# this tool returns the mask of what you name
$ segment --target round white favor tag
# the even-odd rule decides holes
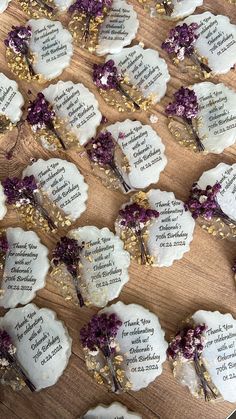
[[[100,313],[115,313],[122,322],[117,334],[116,339],[119,345],[121,354],[124,356],[125,372],[128,379],[131,384],[131,390],[136,391],[146,387],[162,373],[162,365],[166,358],[167,343],[164,337],[165,334],[161,327],[157,316],[138,304],[133,304],[125,305],[122,301],[115,304],[102,310]]]
[[[199,107],[197,127],[198,133],[206,150],[210,152],[219,154],[223,152],[224,149],[232,145],[236,142],[236,92],[226,86],[222,83],[216,84],[209,82],[196,83],[191,87],[196,94]]]
[[[106,306],[108,302],[118,297],[123,287],[129,281],[128,270],[130,263],[130,254],[123,249],[123,243],[118,236],[116,236],[107,228],[99,229],[93,226],[87,226],[70,231],[69,236],[78,241],[79,245],[84,246],[80,256],[80,270],[81,282],[85,291],[85,295],[84,299],[90,304],[100,307]]]
[[[171,266],[175,260],[178,260],[182,258],[184,254],[190,250],[190,244],[193,238],[193,234],[195,225],[195,221],[189,211],[185,211],[183,202],[175,198],[175,196],[172,192],[168,192],[151,189],[147,194],[148,201],[150,205],[150,208],[157,210],[160,215],[156,220],[147,227],[148,233],[147,246],[148,252],[153,258],[153,266],[166,267]]]
[[[20,228],[9,228],[5,231],[9,249],[6,255],[6,259],[4,263],[4,272],[0,288],[3,292],[0,298],[0,306],[7,308],[15,307],[19,304],[25,305],[35,297],[37,291],[45,286],[47,273],[49,268],[48,254],[48,250],[45,246],[41,244],[40,240],[36,233],[32,231],[25,231]]]
[[[197,23],[199,27],[196,32],[199,36],[194,45],[200,56],[207,58],[208,64],[214,74],[225,74],[233,67],[236,62],[236,25],[230,23],[230,19],[226,16],[220,15],[214,15],[208,11],[199,15],[193,15],[186,18],[183,22],[188,24]]]
[[[43,191],[47,193],[47,195],[58,207],[66,215],[73,221],[79,218],[81,214],[85,211],[86,207],[88,185],[85,183],[84,178],[74,164],[62,159],[53,158],[46,161],[41,159],[40,159],[26,168],[23,173],[23,176],[28,176],[33,175]]]
[[[201,356],[204,366],[209,374],[211,380],[223,398],[225,400],[232,403],[236,403],[236,350],[235,346],[236,338],[236,321],[231,314],[221,314],[219,311],[213,312],[201,310],[195,313],[192,317],[196,324],[206,324],[207,329],[204,333],[206,340],[205,346]]]
[[[17,360],[22,367],[28,377],[35,387],[37,391],[55,384],[60,378],[68,363],[71,353],[71,339],[66,328],[62,322],[58,320],[54,311],[45,308],[39,309],[35,304],[29,304],[23,307],[9,310],[0,320],[0,328],[4,329],[10,336],[17,351],[16,354]]]
[[[7,212],[7,208],[5,204],[6,202],[6,196],[5,196],[3,188],[1,182],[0,183],[0,220],[2,220],[3,219]]]
[[[138,17],[132,5],[128,4],[125,0],[113,0],[112,5],[104,21],[101,25],[99,29],[99,33],[98,44],[96,48],[96,53],[99,55],[105,55],[109,53],[115,54],[120,52],[125,46],[129,45],[136,35],[139,25]]]
[[[18,84],[14,81],[5,76],[3,73],[0,73],[0,119],[2,114],[9,119],[13,124],[17,123],[20,119],[22,115],[22,107],[24,104],[24,100],[22,95],[18,89]]]
[[[229,217],[236,222],[236,187],[235,189],[236,181],[236,164],[233,164],[232,166],[225,163],[220,163],[214,168],[204,172],[200,178],[197,183],[201,189],[205,189],[208,185],[212,186],[219,182],[221,185],[221,189],[217,195],[217,201],[222,211]]]
[[[0,3],[0,13],[2,13],[7,9],[8,5],[9,4],[11,0],[1,0]]]
[[[108,406],[100,405],[95,408],[91,409],[84,415],[83,415],[81,419],[133,419],[142,419],[142,417],[136,413],[130,412],[125,406],[120,403],[116,402],[115,402]]]
[[[102,116],[96,98],[83,84],[79,83],[75,84],[71,81],[64,82],[60,80],[57,84],[51,85],[45,89],[42,92],[53,108],[57,116],[62,119],[65,120],[66,128],[75,135],[81,145],[83,145],[96,134],[96,130],[102,120]]]
[[[159,53],[152,49],[143,49],[139,44],[132,47],[123,49],[120,53],[108,56],[107,61],[111,59],[114,61],[116,66],[123,76],[128,78],[129,82],[139,90],[144,98],[150,98],[153,105],[160,101],[165,94],[167,89],[167,84],[170,78],[167,65],[164,59],[160,58]]]
[[[123,122],[118,122],[112,125],[106,127],[106,131],[110,132],[112,136],[124,155],[128,167],[125,171],[125,166],[119,163],[117,158],[117,164],[124,180],[133,190],[147,188],[150,184],[158,182],[160,174],[164,169],[167,163],[167,159],[164,153],[165,148],[160,137],[157,134],[150,126],[144,125],[140,122],[127,119]]]
[[[44,19],[30,19],[27,24],[32,28],[32,36],[30,39],[29,48],[35,58],[33,63],[33,67],[36,73],[43,76],[44,79],[51,80],[59,76],[63,71],[66,68],[70,65],[71,58],[73,54],[72,36],[68,30],[63,28],[61,22]]]

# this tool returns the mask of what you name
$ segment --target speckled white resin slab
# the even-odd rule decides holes
[[[34,175],[42,190],[46,192],[48,196],[71,220],[75,221],[85,211],[86,207],[88,185],[84,182],[84,178],[74,164],[62,159],[53,158],[45,161],[45,160],[40,159],[34,163],[26,168],[23,173],[23,176],[27,176]]]
[[[105,55],[109,53],[119,53],[126,46],[128,46],[135,37],[138,30],[139,24],[137,14],[134,10],[133,6],[129,4],[124,0],[115,0],[112,2],[112,6],[107,15],[104,21],[101,25],[99,30],[99,34],[98,45],[95,52],[99,55]]]
[[[75,134],[80,144],[83,145],[96,134],[96,130],[100,123],[102,118],[102,115],[99,109],[98,103],[95,97],[83,84],[79,83],[75,84],[71,81],[64,82],[60,80],[57,84],[53,84],[42,91],[48,101],[50,102],[57,116],[65,121],[67,129]]]
[[[32,35],[29,46],[30,50],[35,55],[35,60],[33,64],[33,67],[36,73],[42,75],[47,80],[51,80],[59,76],[63,71],[63,70],[69,66],[73,52],[72,37],[69,31],[62,26],[61,22],[57,21],[53,21],[46,19],[30,19],[27,24],[32,28]]]
[[[164,59],[160,58],[158,52],[152,49],[143,49],[139,44],[132,47],[123,49],[119,54],[108,55],[107,60],[112,59],[123,76],[127,76],[131,84],[137,87],[144,97],[147,98],[151,96],[153,104],[159,102],[166,93],[167,84],[170,78],[167,65]]]
[[[126,370],[126,374],[128,379],[131,383],[133,391],[137,391],[148,386],[153,381],[162,373],[162,365],[166,358],[166,352],[168,345],[164,337],[164,331],[162,330],[157,316],[138,304],[133,304],[125,305],[121,301],[109,307],[105,308],[102,312],[109,313],[115,313],[123,323],[118,332],[116,339],[120,346],[121,353],[125,356]]]
[[[4,317],[0,318],[0,327],[7,331],[17,349],[17,359],[36,388],[37,391],[55,384],[60,378],[68,363],[71,353],[71,339],[66,328],[62,322],[57,319],[55,312],[46,308],[39,309],[35,304],[29,304],[23,307],[9,310]]]
[[[117,402],[115,402],[108,406],[100,405],[95,408],[91,409],[84,415],[83,415],[81,419],[134,419],[142,419],[142,417],[136,413],[131,412],[123,405]]]

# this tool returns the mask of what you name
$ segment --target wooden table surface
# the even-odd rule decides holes
[[[163,374],[144,390],[137,392],[132,392],[118,396],[109,393],[93,381],[87,372],[81,347],[79,341],[79,331],[82,325],[87,322],[97,310],[92,308],[81,309],[64,300],[59,289],[49,280],[46,287],[38,293],[34,301],[40,307],[47,307],[56,311],[59,318],[64,321],[73,340],[72,355],[67,368],[57,384],[52,387],[32,395],[27,388],[17,394],[8,387],[0,387],[0,419],[69,419],[78,417],[91,407],[100,403],[109,404],[116,400],[124,403],[131,410],[138,412],[146,419],[160,418],[165,419],[225,419],[236,407],[228,403],[208,403],[194,399],[187,390],[175,381],[169,363],[165,362]],[[231,267],[236,253],[236,246],[230,242],[215,240],[197,226],[190,251],[181,259],[168,268],[139,267],[134,261],[130,269],[130,279],[119,297],[123,302],[141,304],[157,314],[168,339],[176,330],[180,321],[198,309],[213,310],[218,309],[223,312],[230,312],[236,317],[235,288]],[[190,83],[194,80],[179,72],[168,58],[168,64],[171,77],[165,98],[155,108],[159,121],[153,125],[165,144],[168,163],[157,186],[162,190],[173,191],[178,199],[185,199],[193,182],[198,179],[202,172],[213,167],[222,161],[229,164],[234,163],[236,158],[236,146],[229,148],[222,154],[204,156],[195,154],[176,144],[168,131],[164,109],[175,90],[185,83]],[[24,167],[29,164],[30,158],[48,158],[58,156],[75,163],[85,177],[89,187],[89,196],[87,210],[77,222],[77,226],[94,225],[100,228],[106,226],[113,230],[114,220],[120,207],[127,199],[122,193],[108,190],[95,178],[85,157],[75,149],[65,153],[49,153],[42,149],[27,131],[12,162],[6,161],[2,150],[0,157],[0,180],[9,175],[20,175]],[[93,63],[103,61],[76,47],[70,67],[62,73],[61,79],[82,82],[94,92],[99,101],[102,113],[112,122],[130,117],[150,124],[150,113],[121,114],[107,106],[99,96],[91,81],[91,71]],[[135,43],[142,41],[146,46],[158,50],[162,57],[161,43],[174,23],[151,18],[146,14],[136,0],[131,0],[139,16],[140,26]],[[21,12],[17,1],[13,0],[5,13],[0,15],[0,70],[13,79],[6,63],[3,41],[12,25],[24,24],[28,18]],[[231,5],[225,0],[208,0],[197,12],[209,11],[230,16],[232,22],[236,24],[236,6]],[[18,83],[26,101],[30,98],[29,89],[35,94],[40,88],[37,84],[29,85],[23,81]],[[9,211],[1,226],[18,226],[21,222],[13,211]],[[43,242],[51,249],[60,235],[54,236],[37,231]],[[231,72],[218,78],[229,86],[235,87],[236,71]],[[11,135],[2,138],[0,144],[1,150],[10,147]],[[60,18],[67,25],[67,16]]]

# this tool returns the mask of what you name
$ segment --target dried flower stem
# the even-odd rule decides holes
[[[46,125],[49,130],[54,134],[60,143],[63,149],[66,150],[67,148],[63,140],[55,128],[53,124],[53,122],[48,122]]]
[[[141,258],[141,263],[142,265],[146,265],[148,262],[148,258],[145,243],[143,237],[142,232],[140,228],[136,228],[136,229],[135,233],[138,239],[139,243]]]
[[[32,198],[31,196],[27,196],[27,193],[25,193],[25,197],[29,199],[30,200],[30,204],[38,211],[47,222],[49,227],[51,230],[55,230],[56,228],[56,226],[52,219],[50,217],[48,213],[40,204],[36,198],[37,197]]]
[[[13,156],[13,153],[20,139],[21,130],[24,124],[24,120],[20,121],[19,121],[16,126],[17,130],[17,133],[15,141],[13,145],[10,149],[10,150],[6,152],[6,157],[9,161]]]
[[[120,181],[125,191],[125,192],[129,192],[131,190],[130,186],[126,183],[117,167],[115,163],[114,162],[113,160],[109,165],[112,170],[117,177]]]
[[[122,86],[120,83],[119,84],[118,82],[116,87],[118,91],[130,101],[134,104],[135,109],[140,110],[140,106],[139,105],[129,94]]]
[[[36,74],[30,61],[29,54],[29,52],[25,53],[27,54],[22,54],[25,60],[29,70],[31,76],[34,77]]]
[[[190,56],[191,60],[204,71],[207,73],[211,73],[212,71],[209,66],[201,61],[195,53],[192,53]]]
[[[18,362],[15,357],[10,354],[9,352],[5,351],[0,351],[1,355],[6,358],[9,363],[14,369],[23,379],[28,388],[33,392],[37,389],[27,376],[25,372],[23,370],[21,366]]]
[[[111,351],[108,343],[107,346],[107,347],[102,348],[102,352],[105,358],[110,371],[111,376],[114,388],[114,392],[118,393],[116,392],[122,391],[122,387],[118,380],[116,376],[116,372],[111,358]]]
[[[200,152],[205,150],[205,148],[201,140],[198,135],[194,126],[191,118],[183,118],[186,125],[190,127],[194,135],[195,140],[197,147]]]
[[[54,11],[54,9],[45,2],[42,0],[35,0],[38,5],[42,7],[48,11],[49,13],[53,13]]]
[[[235,226],[236,226],[236,221],[231,218],[221,210],[220,205],[219,208],[215,210],[215,216],[217,216],[221,218],[225,221],[225,223],[229,225],[232,224]]]
[[[77,297],[79,301],[80,307],[83,307],[85,305],[84,300],[80,291],[80,285],[79,287],[78,276],[76,275],[72,275],[71,273],[73,281],[73,282],[75,289]]]
[[[165,14],[168,16],[172,16],[170,15],[174,12],[173,11],[174,8],[172,4],[169,4],[168,0],[163,0],[162,3],[163,6],[165,10]]]
[[[201,365],[199,361],[199,357],[196,351],[194,358],[194,364],[196,373],[200,380],[202,389],[203,389],[205,400],[205,401],[209,401],[213,398],[212,397],[216,400],[217,396],[204,376],[204,370]]]
[[[85,42],[87,42],[89,37],[90,29],[90,24],[92,16],[90,15],[88,15],[86,19],[85,29],[83,34],[82,39],[85,39]]]

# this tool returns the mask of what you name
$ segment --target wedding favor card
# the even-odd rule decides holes
[[[87,194],[88,187],[84,180],[84,178],[74,164],[57,158],[53,158],[48,160],[44,160],[40,159],[25,169],[23,175],[28,176],[33,175],[43,190],[54,204],[73,221],[79,218],[86,208]]]
[[[95,408],[91,409],[84,415],[83,415],[81,419],[134,419],[142,419],[142,417],[136,413],[131,412],[123,405],[117,402],[115,402],[108,406],[100,405]]]
[[[92,137],[96,134],[96,130],[100,123],[102,118],[96,98],[83,84],[79,83],[75,84],[71,81],[64,82],[60,80],[57,84],[51,85],[45,89],[42,92],[53,108],[56,113],[56,116],[65,121],[66,128],[74,134],[81,145],[83,145]]]
[[[17,123],[20,119],[22,115],[22,107],[24,104],[24,100],[22,94],[19,92],[17,83],[15,81],[11,80],[2,73],[0,73],[0,119],[2,115],[3,115],[10,120],[13,124]]]
[[[189,25],[193,22],[199,25],[197,32],[199,36],[194,45],[199,55],[208,58],[208,65],[214,74],[226,74],[236,63],[236,25],[230,23],[230,19],[226,16],[220,15],[214,15],[208,11],[199,15],[193,15],[188,17],[183,21]]]
[[[139,44],[132,47],[123,49],[120,53],[108,56],[107,60],[113,59],[116,66],[123,76],[127,76],[130,83],[136,87],[142,94],[144,98],[150,98],[153,105],[160,101],[166,92],[168,82],[170,78],[167,65],[164,59],[160,58],[159,54],[157,51],[150,49],[143,49]]]
[[[32,231],[25,231],[19,227],[17,228],[7,228],[6,235],[9,249],[6,255],[6,259],[4,263],[4,270],[0,288],[1,288],[0,306],[7,308],[15,307],[19,304],[25,305],[35,297],[37,291],[45,286],[47,273],[49,268],[49,264],[47,256],[48,252],[47,248],[41,244],[40,240],[36,233]]]
[[[35,387],[37,391],[55,384],[63,373],[68,363],[71,353],[71,344],[72,342],[67,330],[62,322],[57,320],[56,313],[51,310],[45,308],[39,309],[35,304],[29,304],[23,307],[9,310],[0,320],[0,328],[5,330],[9,334],[16,349],[17,360]]]
[[[109,53],[115,54],[121,52],[122,48],[130,44],[135,37],[139,26],[139,23],[137,15],[132,5],[127,3],[125,0],[113,0],[112,5],[104,21],[100,26],[99,31],[98,44],[96,48],[96,53],[99,55],[105,55]]]

